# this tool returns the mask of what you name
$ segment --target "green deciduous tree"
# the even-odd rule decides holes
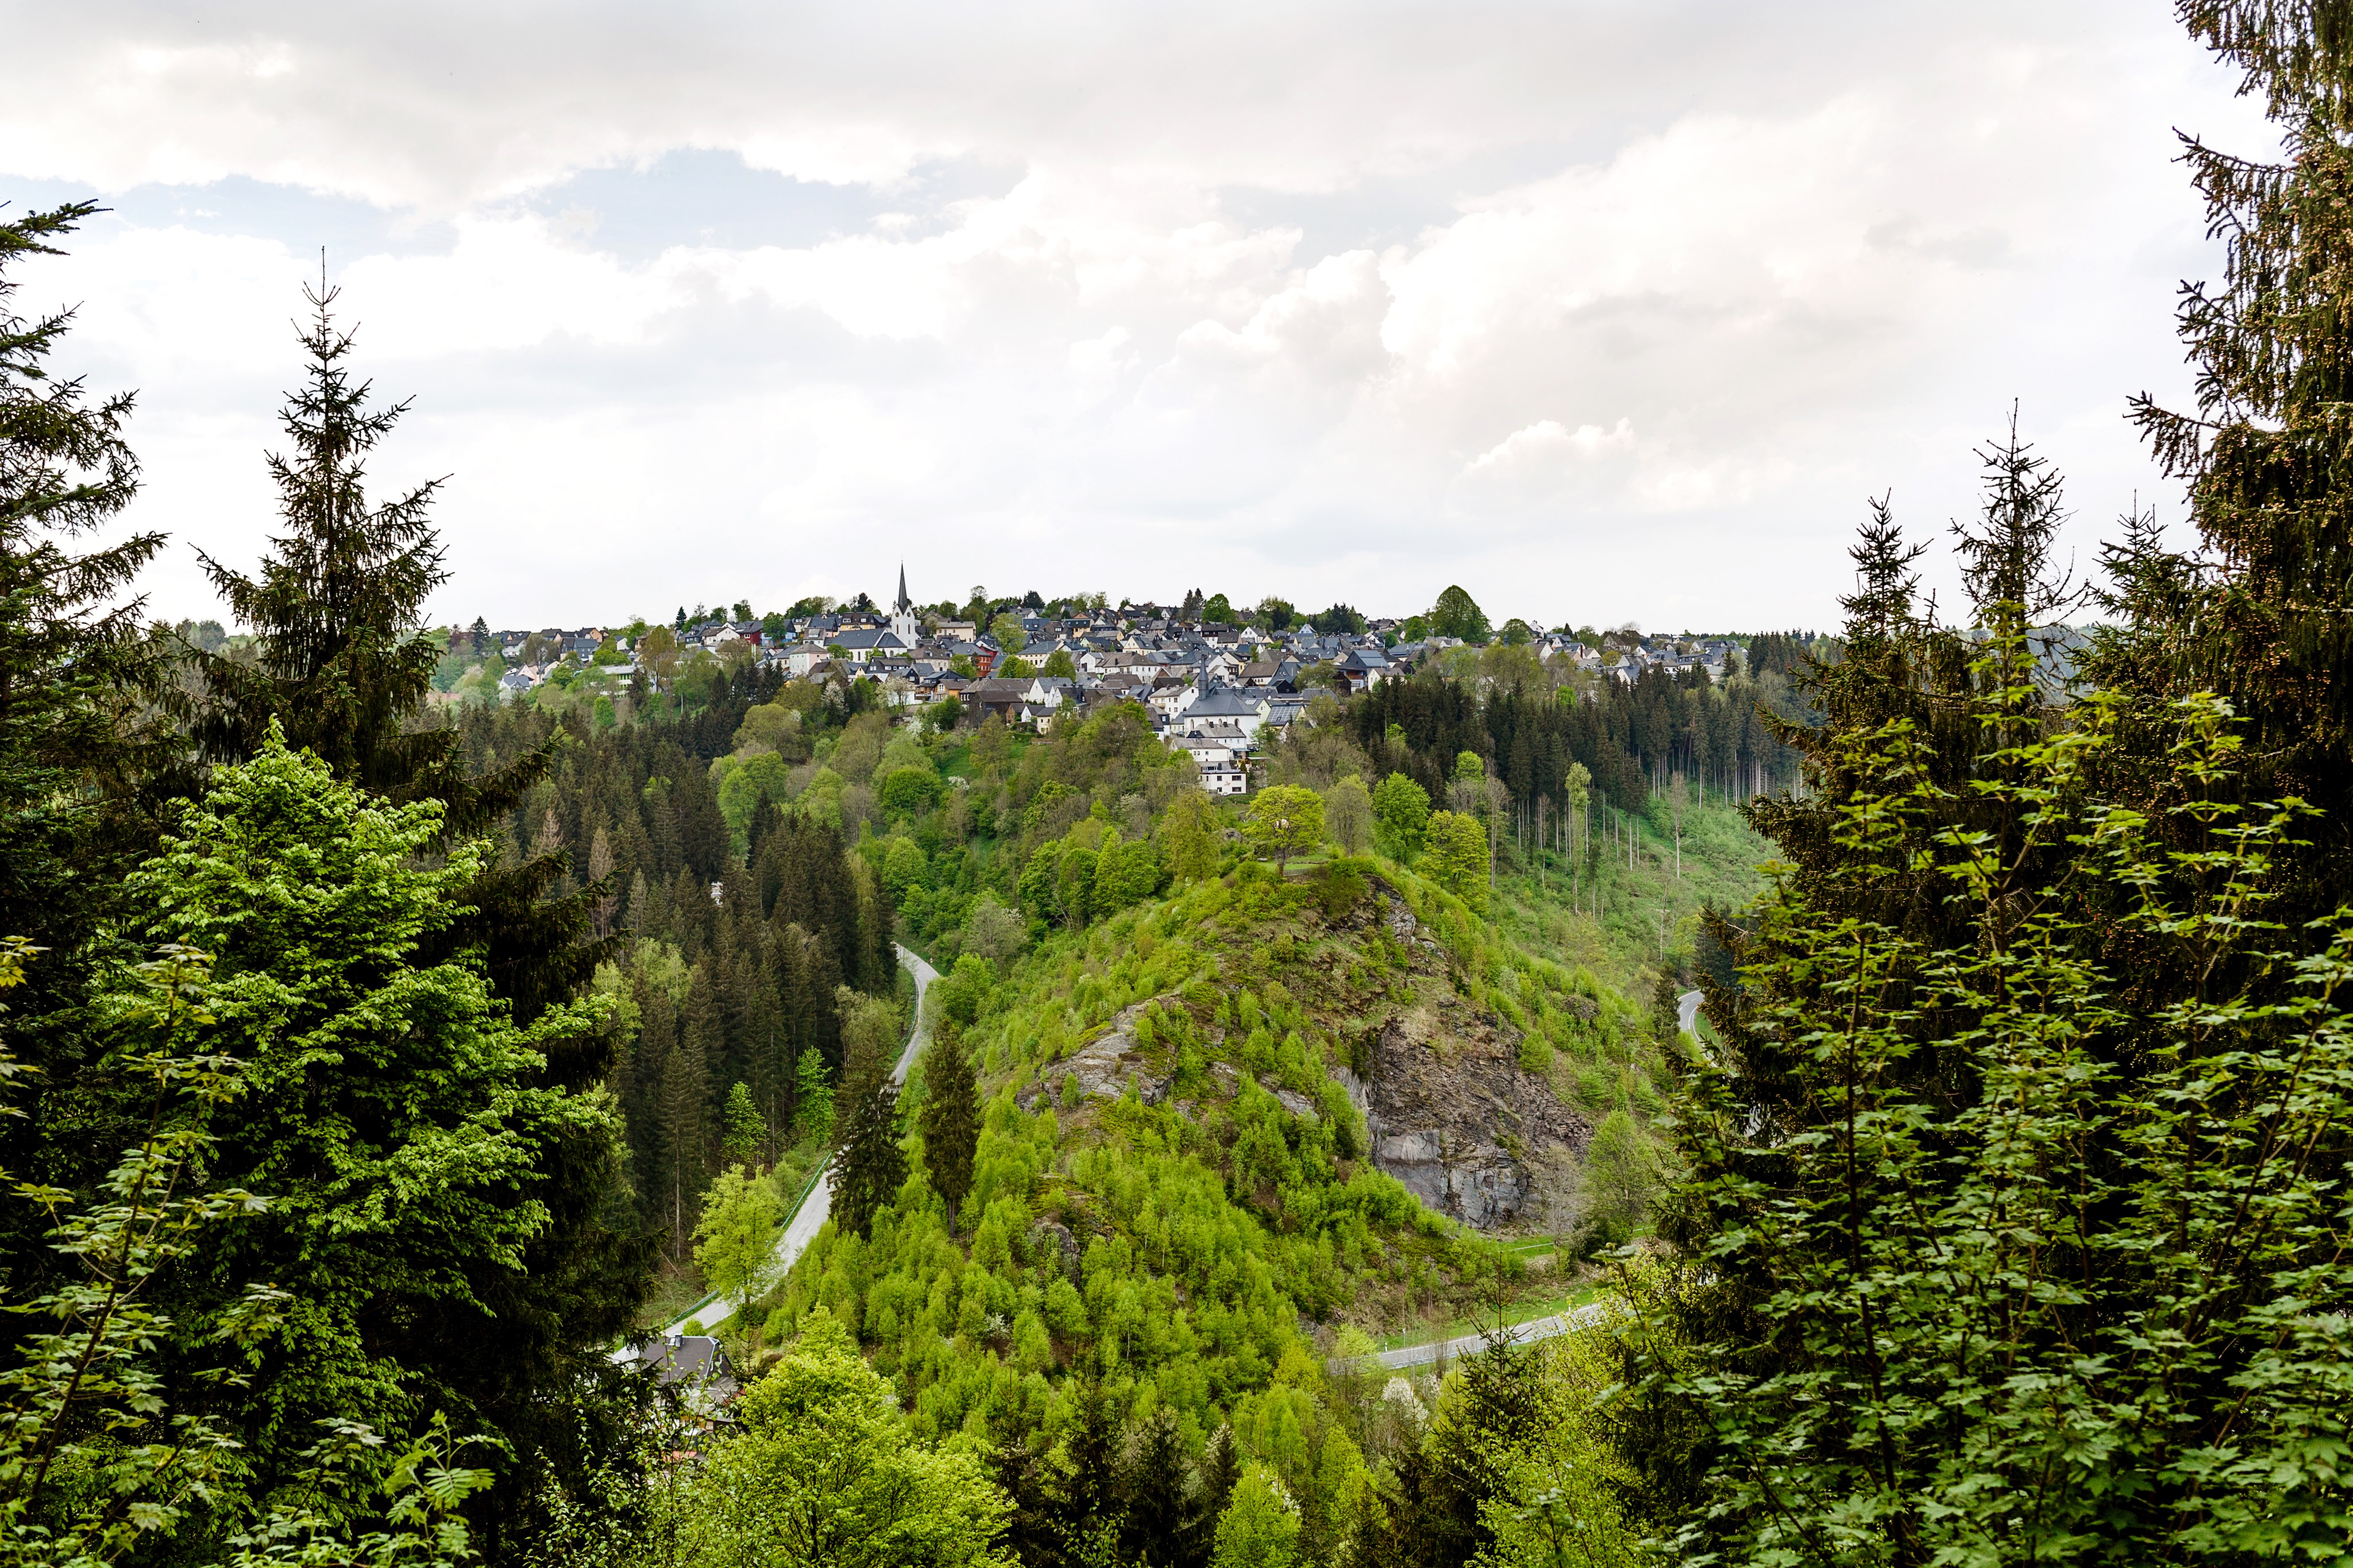
[[[1469,594],[1458,585],[1451,585],[1438,596],[1437,603],[1426,617],[1430,635],[1457,638],[1465,643],[1482,644],[1490,640],[1491,629],[1487,617]]]
[[[1301,1521],[1299,1508],[1279,1479],[1262,1465],[1253,1463],[1245,1468],[1217,1526],[1214,1568],[1290,1568],[1297,1563]]]
[[[1159,889],[1162,870],[1158,853],[1148,839],[1107,843],[1097,858],[1089,901],[1091,912],[1098,919],[1145,901]]]
[[[1373,793],[1376,841],[1382,852],[1394,859],[1409,861],[1421,851],[1432,807],[1429,795],[1418,783],[1401,773],[1391,773]]]
[[[738,1432],[715,1443],[705,1464],[681,1486],[674,1505],[680,1562],[693,1568],[894,1568],[921,1563],[933,1568],[1012,1568],[994,1547],[1010,1507],[969,1451],[925,1447],[910,1437],[892,1386],[864,1362],[849,1335],[820,1310],[781,1363],[745,1393],[737,1410]]]
[[[492,1330],[488,1302],[506,1299],[552,1217],[539,1193],[549,1145],[577,1138],[610,1149],[618,1131],[607,1101],[541,1084],[546,1044],[596,1029],[602,1003],[553,1006],[522,1029],[494,997],[476,955],[427,956],[491,851],[470,843],[427,861],[443,826],[438,802],[386,806],[332,777],[323,763],[290,752],[272,729],[254,763],[227,768],[126,891],[149,918],[132,934],[141,944],[179,943],[214,955],[210,979],[176,1029],[175,1050],[239,1062],[244,1092],[212,1112],[205,1163],[215,1183],[271,1194],[269,1211],[200,1237],[171,1294],[192,1310],[219,1311],[255,1281],[268,1281],[298,1300],[235,1401],[258,1476],[291,1475],[325,1416],[404,1428],[432,1406],[481,1419],[501,1391],[467,1355],[463,1339]]]
[[[1374,806],[1372,798],[1360,776],[1352,773],[1339,780],[1324,795],[1326,828],[1333,842],[1344,855],[1361,856],[1371,846],[1374,830]]]
[[[1324,809],[1323,798],[1311,789],[1295,785],[1271,785],[1251,797],[1243,832],[1258,855],[1278,861],[1278,874],[1287,870],[1288,858],[1314,848],[1324,838]]]
[[[753,1173],[747,1164],[723,1168],[704,1194],[695,1230],[694,1260],[710,1289],[726,1304],[739,1331],[744,1327],[744,1313],[750,1302],[768,1291],[782,1271],[776,1247],[783,1218],[783,1204],[770,1181]]]
[[[1488,835],[1474,817],[1461,813],[1440,811],[1430,816],[1426,833],[1422,868],[1434,881],[1482,911],[1486,908],[1489,881]]]
[[[1200,881],[1216,873],[1219,858],[1216,837],[1216,809],[1206,791],[1190,787],[1180,793],[1163,819],[1159,829],[1169,875],[1178,882]]]
[[[927,810],[936,804],[943,791],[943,784],[936,772],[928,767],[908,765],[894,769],[882,779],[878,796],[885,811],[899,816],[913,816]]]

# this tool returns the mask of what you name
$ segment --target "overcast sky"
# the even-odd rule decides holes
[[[194,550],[249,565],[272,523],[262,458],[300,362],[291,324],[322,247],[379,391],[416,404],[374,468],[378,488],[448,474],[438,516],[454,573],[436,616],[517,626],[668,616],[680,605],[888,591],[902,557],[919,600],[1029,590],[1172,597],[1188,588],[1408,614],[1459,581],[1495,616],[1700,630],[1824,624],[1847,580],[1842,547],[1873,492],[1924,531],[1973,505],[1974,448],[2021,404],[2023,430],[2068,473],[2084,557],[2133,499],[2179,514],[2122,417],[2130,393],[2187,388],[2171,321],[2176,282],[2213,269],[2173,128],[2263,152],[2261,121],[2159,4],[1621,4],[555,5],[411,2],[398,6],[79,4],[15,8],[0,128],[0,196],[23,208],[92,195],[111,207],[59,258],[24,267],[24,305],[81,303],[62,367],[138,393],[146,487],[134,521],[174,538],[147,586],[166,614],[214,614]]]

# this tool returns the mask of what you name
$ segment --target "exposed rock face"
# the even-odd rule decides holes
[[[1057,1219],[1042,1218],[1033,1224],[1027,1234],[1029,1255],[1033,1263],[1042,1263],[1050,1258],[1074,1284],[1079,1281],[1081,1270],[1081,1253],[1075,1238],[1068,1228]]]
[[[1172,998],[1157,997],[1135,1004],[1119,1012],[1103,1033],[1064,1059],[1047,1068],[1039,1081],[1023,1089],[1018,1098],[1024,1110],[1033,1110],[1041,1097],[1060,1099],[1065,1079],[1075,1079],[1081,1099],[1119,1100],[1133,1079],[1145,1103],[1158,1104],[1167,1094],[1171,1078],[1153,1058],[1166,1058],[1166,1051],[1155,1051],[1150,1058],[1134,1035],[1135,1020],[1151,1005],[1171,1004]]]
[[[1515,1219],[1533,1196],[1533,1155],[1558,1144],[1581,1151],[1591,1131],[1582,1117],[1561,1103],[1549,1083],[1518,1067],[1518,1037],[1510,1026],[1451,995],[1423,1001],[1388,1019],[1374,1037],[1369,1081],[1358,1083],[1352,1072],[1340,1079],[1366,1111],[1375,1165],[1398,1178],[1431,1208],[1483,1229]]]
[[[1330,1070],[1366,1121],[1373,1164],[1397,1177],[1430,1208],[1484,1229],[1509,1224],[1531,1205],[1538,1155],[1563,1145],[1580,1153],[1591,1131],[1584,1117],[1561,1103],[1549,1081],[1519,1068],[1519,1034],[1502,1019],[1474,1008],[1448,985],[1445,956],[1396,889],[1376,877],[1369,896],[1339,922],[1348,931],[1383,930],[1405,949],[1415,998],[1386,1019],[1371,1037],[1363,1076],[1344,1064]],[[1167,994],[1128,1006],[1070,1057],[1050,1065],[1018,1096],[1022,1106],[1119,1100],[1133,1084],[1145,1104],[1163,1104],[1173,1089],[1174,1060],[1165,1046],[1145,1047],[1135,1038],[1135,1023],[1147,1007],[1185,1008],[1182,999]],[[1177,1103],[1178,1113],[1192,1117],[1240,1092],[1244,1074],[1217,1055],[1224,1037],[1197,1016],[1212,1052],[1198,1098]],[[1314,1099],[1262,1077],[1260,1081],[1293,1117],[1314,1121],[1321,1112]],[[1597,1005],[1578,996],[1568,1004],[1589,1018]]]

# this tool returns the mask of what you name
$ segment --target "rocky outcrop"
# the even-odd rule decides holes
[[[1146,1052],[1134,1037],[1134,1023],[1149,1006],[1168,1005],[1171,998],[1158,997],[1132,1005],[1117,1015],[1103,1032],[1069,1057],[1044,1068],[1039,1080],[1021,1090],[1017,1099],[1025,1110],[1034,1110],[1041,1097],[1059,1101],[1069,1100],[1064,1084],[1074,1080],[1079,1099],[1119,1100],[1133,1079],[1145,1104],[1158,1104],[1167,1094],[1171,1079],[1161,1064],[1166,1052]]]
[[[1534,1155],[1562,1144],[1581,1152],[1590,1131],[1584,1119],[1561,1102],[1548,1081],[1518,1067],[1518,1036],[1509,1026],[1450,995],[1422,1002],[1388,1018],[1371,1039],[1369,1072],[1362,1081],[1348,1072],[1340,1079],[1366,1114],[1374,1163],[1409,1187],[1430,1207],[1481,1228],[1494,1228],[1516,1218],[1534,1198]]]

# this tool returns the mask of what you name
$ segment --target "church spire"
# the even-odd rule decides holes
[[[894,608],[902,612],[911,607],[902,562],[900,572],[898,594]]]

